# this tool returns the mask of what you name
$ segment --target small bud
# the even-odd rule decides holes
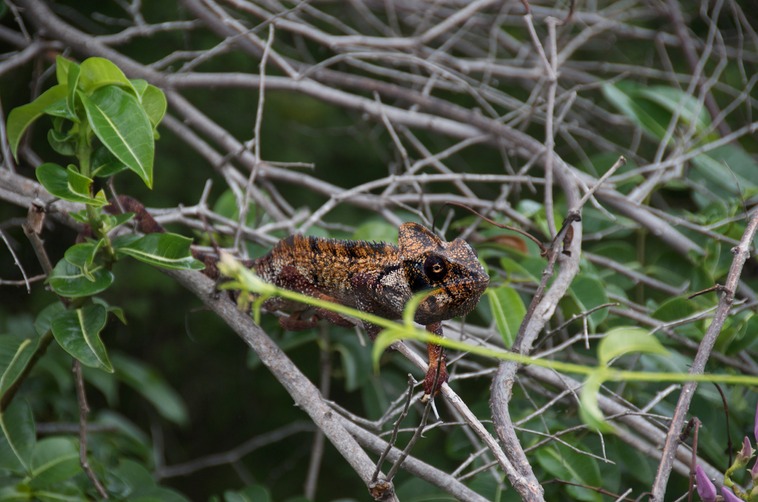
[[[747,466],[748,462],[753,456],[755,452],[750,442],[749,438],[746,435],[743,440],[743,444],[741,450],[737,454],[734,464],[736,466],[739,468]]]
[[[696,487],[698,494],[703,502],[716,502],[717,493],[714,483],[709,479],[700,465],[695,466]]]
[[[726,487],[722,487],[721,492],[724,502],[744,502],[733,493],[730,489]]]

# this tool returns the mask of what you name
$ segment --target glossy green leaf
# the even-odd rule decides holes
[[[34,320],[34,328],[38,336],[42,336],[52,329],[51,328],[52,320],[60,315],[65,310],[65,306],[61,302],[57,301],[50,304],[41,311]]]
[[[32,470],[30,486],[36,490],[41,490],[51,488],[57,484],[83,472],[80,464],[78,446],[74,439],[66,437],[49,437],[39,441],[34,449],[32,460]]]
[[[124,325],[128,324],[126,318],[124,311],[121,307],[111,305],[103,299],[98,297],[93,297],[92,299],[93,303],[103,306],[107,310],[108,314],[112,314]]]
[[[70,263],[80,268],[85,277],[90,281],[94,282],[96,280],[94,273],[101,267],[94,264],[98,251],[102,244],[102,240],[97,243],[89,242],[76,244],[65,251],[64,258]]]
[[[598,345],[598,358],[600,366],[607,366],[611,360],[629,353],[648,353],[666,355],[667,351],[655,336],[651,335],[649,331],[638,327],[630,326],[624,326],[609,330],[605,336]]]
[[[21,338],[17,336],[9,335],[0,335],[0,399],[4,396],[7,390],[13,386],[23,374],[26,367],[32,357],[38,348],[38,338]]]
[[[98,138],[116,158],[139,176],[148,187],[152,189],[154,146],[153,130],[148,117],[136,97],[119,87],[109,86],[100,88],[89,96],[79,93],[92,129]]]
[[[186,406],[180,395],[153,369],[134,359],[114,353],[113,360],[116,371],[116,377],[131,387],[152,404],[163,418],[179,425],[185,425],[188,421],[188,414]]]
[[[75,62],[62,56],[58,55],[56,58],[56,77],[58,84],[64,85],[68,85],[68,75],[72,67],[77,67],[77,72],[79,69],[79,65]]]
[[[100,338],[100,333],[105,326],[107,319],[107,311],[102,305],[94,304],[88,304],[78,309],[67,310],[51,321],[51,328],[56,341],[71,355],[87,366],[99,368],[112,373],[113,368],[109,360],[105,347]]]
[[[142,79],[129,79],[131,84],[135,91],[138,98],[141,101],[144,94],[147,88],[150,84],[146,80]]]
[[[191,239],[177,234],[169,233],[152,233],[138,239],[127,242],[120,240],[114,240],[113,245],[117,252],[127,255],[146,263],[163,268],[183,270],[201,270],[205,267],[201,262],[193,258],[190,251]]]
[[[77,95],[76,93],[80,76],[80,66],[73,64],[68,66],[67,77],[66,111],[69,116],[74,122],[79,123],[79,118],[77,114],[76,103]]]
[[[162,90],[152,85],[148,85],[141,96],[142,105],[154,129],[155,130],[165,115],[167,108],[167,101],[165,95]]]
[[[79,87],[87,94],[91,94],[102,87],[109,86],[121,86],[126,89],[136,97],[136,92],[131,82],[115,64],[105,58],[95,57],[90,57],[83,61],[80,66],[81,70],[79,80]]]
[[[13,154],[17,159],[17,151],[21,138],[28,127],[37,119],[44,114],[46,109],[57,102],[65,102],[67,91],[66,85],[55,85],[43,93],[30,103],[13,109],[9,114],[7,122],[7,135],[9,144]]]
[[[92,184],[92,179],[79,173],[74,166],[70,165],[66,168],[66,172],[68,183],[67,183],[69,191],[81,198],[89,201],[88,204],[92,204],[96,199],[90,196]]]
[[[89,270],[86,275],[81,269],[64,258],[59,261],[54,268],[49,279],[49,283],[52,289],[59,295],[71,298],[90,296],[101,292],[108,288],[114,281],[114,275],[108,270],[102,267]],[[92,281],[88,276],[94,279]]]
[[[76,152],[76,139],[75,135],[70,134],[67,132],[58,131],[53,128],[53,129],[48,130],[47,140],[50,145],[56,152],[64,156],[74,156]]]
[[[88,196],[74,191],[69,183],[69,176],[72,171],[64,169],[63,167],[52,163],[44,163],[36,168],[35,174],[39,182],[53,195],[59,198],[67,201],[100,206],[104,205],[102,199]],[[82,179],[71,179],[77,187],[77,190],[81,188]]]
[[[32,463],[32,455],[36,442],[36,432],[31,408],[28,402],[22,399],[16,399],[11,404],[0,416],[0,424],[5,440],[21,466],[28,471]]]
[[[103,229],[106,233],[117,227],[133,219],[136,214],[129,212],[115,215],[105,214],[103,216]]]
[[[97,145],[91,158],[91,172],[93,177],[109,177],[128,169],[126,165],[115,157],[104,145]]]
[[[526,313],[526,309],[522,299],[516,290],[509,286],[501,286],[496,288],[491,288],[486,291],[491,310],[499,331],[507,348],[512,346],[524,317]]]

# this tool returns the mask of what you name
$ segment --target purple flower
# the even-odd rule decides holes
[[[737,454],[735,461],[735,464],[742,467],[746,466],[748,462],[752,457],[755,452],[750,442],[749,438],[746,435],[743,440],[743,444],[741,450]]]
[[[758,487],[758,460],[757,458],[750,472],[754,487]]]
[[[716,488],[713,482],[708,477],[700,465],[695,466],[696,488],[698,493],[703,502],[715,502],[717,495]]]
[[[754,436],[756,440],[756,444],[758,444],[758,401],[756,404],[756,409],[754,425]]]
[[[744,502],[734,494],[729,488],[722,486],[721,491],[722,496],[725,502]]]

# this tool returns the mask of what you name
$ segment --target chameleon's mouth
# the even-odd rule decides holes
[[[478,279],[460,281],[452,288],[442,286],[430,290],[428,295],[419,305],[414,317],[416,322],[423,324],[429,324],[465,315],[474,309],[489,283],[489,278],[482,270],[482,276]]]

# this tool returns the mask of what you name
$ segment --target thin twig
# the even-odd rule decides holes
[[[750,249],[758,227],[758,213],[754,213],[748,223],[738,246],[732,249],[734,256],[715,314],[700,344],[690,369],[690,374],[702,374],[717,338],[734,302],[734,297],[744,265],[750,254]],[[697,382],[688,382],[683,385],[668,431],[652,490],[652,497],[655,502],[663,502],[668,479],[671,471],[679,435],[697,386]]]
[[[87,416],[90,411],[87,402],[80,360],[74,359],[72,369],[74,376],[77,398],[79,405],[79,453],[80,463],[87,476],[91,480],[101,499],[108,499],[109,495],[89,464],[87,450]]]

